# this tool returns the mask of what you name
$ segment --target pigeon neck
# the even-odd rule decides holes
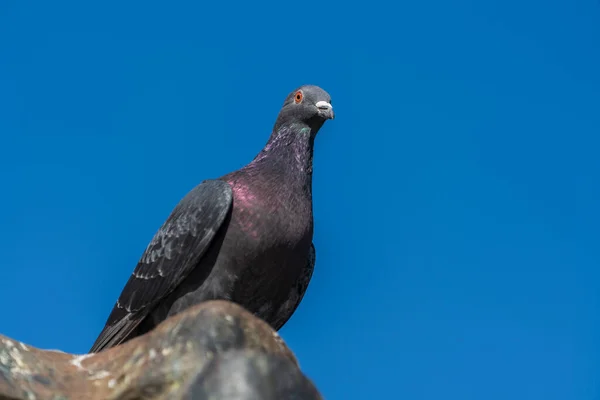
[[[312,180],[313,148],[314,139],[316,131],[307,124],[299,123],[276,125],[274,130],[269,140],[263,149],[255,158],[250,165],[255,167],[273,171],[276,175],[281,176],[287,184],[298,184],[310,191]]]

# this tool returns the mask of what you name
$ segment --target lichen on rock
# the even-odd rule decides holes
[[[88,400],[197,399],[266,399],[316,400],[322,398],[311,381],[300,371],[296,358],[276,332],[267,324],[236,304],[225,301],[210,301],[193,307],[165,321],[147,334],[97,354],[74,355],[57,351],[37,349],[0,335],[0,400],[69,400],[84,399]]]

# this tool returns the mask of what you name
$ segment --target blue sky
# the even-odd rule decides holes
[[[222,175],[249,162],[264,144],[286,93],[305,82],[320,85],[332,95],[336,118],[322,129],[316,141],[314,185],[316,271],[302,305],[281,333],[300,359],[301,366],[328,399],[598,399],[600,395],[600,211],[600,164],[598,160],[600,121],[600,4],[589,1],[440,1],[388,3],[315,2],[231,3],[88,2],[0,1],[0,166],[3,190],[0,198],[1,304],[0,332],[39,347],[82,353],[89,349],[145,246],[181,197],[201,180]]]

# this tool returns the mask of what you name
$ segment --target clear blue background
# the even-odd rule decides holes
[[[248,163],[265,143],[285,95],[302,83],[316,83],[331,93],[337,118],[322,129],[316,141],[314,187],[317,263],[313,281],[299,310],[281,333],[299,357],[302,367],[328,399],[598,399],[600,395],[600,184],[600,4],[596,1],[493,1],[349,2],[343,1],[258,3],[98,1],[0,1],[0,277],[0,332],[39,347],[87,352],[147,243],[181,197],[203,179],[217,177]]]

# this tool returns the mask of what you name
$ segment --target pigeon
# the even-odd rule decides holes
[[[164,320],[204,301],[221,299],[237,303],[278,330],[289,320],[301,301],[312,277],[316,256],[313,238],[312,176],[314,139],[326,120],[334,118],[330,95],[317,85],[304,85],[291,92],[285,99],[267,143],[251,162],[242,168],[218,178],[203,181],[184,196],[152,239],[128,280],[90,352],[95,353],[118,345],[148,332]]]

